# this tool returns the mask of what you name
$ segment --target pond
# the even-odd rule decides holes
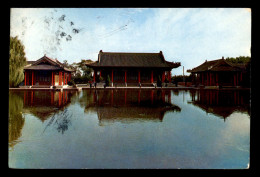
[[[80,91],[9,91],[9,168],[36,169],[40,168],[49,169],[98,169],[109,168],[118,169],[122,168],[133,169],[169,168],[174,169],[246,169],[250,163],[250,91],[222,90],[190,90],[122,89],[92,90],[88,89]]]

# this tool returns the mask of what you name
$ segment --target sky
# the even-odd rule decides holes
[[[167,61],[176,62],[181,62],[181,66],[172,70],[172,75],[182,75],[184,66],[184,74],[188,76],[187,69],[191,69],[201,64],[207,60],[213,60],[222,58],[244,56],[251,56],[251,9],[245,8],[11,8],[10,13],[10,36],[14,37],[17,36],[21,40],[25,47],[26,57],[28,61],[34,61],[41,58],[45,53],[47,57],[56,58],[62,63],[66,59],[70,65],[74,62],[79,62],[83,59],[90,59],[96,62],[100,49],[104,52],[115,52],[158,53],[162,51],[164,56]]]

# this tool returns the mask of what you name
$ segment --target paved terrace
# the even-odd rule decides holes
[[[79,84],[74,87],[70,86],[63,88],[30,88],[26,87],[18,88],[9,88],[9,90],[59,90],[72,90],[79,91],[87,89],[180,89],[202,89],[221,90],[250,90],[250,88],[234,87],[220,88],[216,86],[197,87],[191,86],[186,86],[180,85],[176,86],[172,84],[170,84],[167,86],[158,87],[150,86],[140,86],[142,87],[136,86],[115,86],[111,87],[111,86],[104,88],[104,84],[97,84],[95,88],[92,84],[92,87],[90,88],[90,84]]]

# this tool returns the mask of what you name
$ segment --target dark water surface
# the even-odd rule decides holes
[[[141,90],[119,89],[117,90],[84,90],[80,92],[72,91],[9,91],[9,168],[16,168],[94,168],[169,168],[228,169],[247,168],[250,161],[250,91],[240,91],[228,90],[224,91],[202,90],[191,91],[179,90]]]

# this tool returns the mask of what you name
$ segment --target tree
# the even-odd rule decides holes
[[[227,61],[234,63],[246,63],[250,62],[251,58],[252,57],[246,56],[241,56],[234,58],[235,57],[226,58]]]
[[[26,64],[25,50],[24,52],[25,47],[24,46],[18,38],[17,36],[15,37],[10,37],[10,44],[9,63],[9,87],[16,87],[24,80],[24,76],[23,69]]]

